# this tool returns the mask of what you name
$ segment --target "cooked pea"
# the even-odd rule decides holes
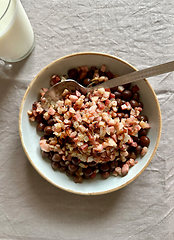
[[[101,175],[103,179],[107,179],[110,175],[110,172],[102,172]]]
[[[52,133],[52,127],[50,126],[46,126],[44,129],[45,134],[47,135],[51,135]]]
[[[54,170],[58,169],[60,165],[59,162],[56,162],[52,161],[51,165]]]
[[[142,147],[139,145],[138,145],[135,150],[135,152],[137,155],[141,153]]]
[[[60,154],[56,153],[55,152],[52,158],[52,159],[54,162],[58,162],[62,160],[60,159],[62,159]]]
[[[132,92],[129,90],[124,90],[122,93],[122,98],[127,101],[131,99],[132,95]]]
[[[91,79],[89,78],[85,78],[83,81],[83,85],[86,86],[87,86],[91,83]]]
[[[103,164],[100,165],[100,170],[104,172],[110,171],[109,170],[109,164],[107,163]]]
[[[78,158],[74,157],[72,158],[72,162],[74,165],[78,165],[80,162],[80,160]]]
[[[133,100],[130,100],[130,105],[131,103],[132,108],[138,107],[139,105],[139,103],[135,100],[131,99]]]
[[[47,122],[48,125],[50,126],[54,125],[55,122],[54,121],[51,117]]]
[[[139,93],[137,92],[133,94],[132,99],[137,101],[138,103],[139,99]]]
[[[146,115],[139,115],[138,118],[138,120],[143,121],[148,121],[148,119]]]
[[[74,182],[77,183],[82,183],[83,181],[83,177],[81,176],[74,176]]]
[[[73,68],[68,71],[68,75],[70,79],[76,79],[78,76],[78,72],[76,68]]]
[[[91,167],[88,167],[84,169],[83,172],[83,173],[85,177],[89,177],[93,172]]]
[[[69,164],[68,167],[69,171],[73,173],[77,171],[78,167],[78,166],[73,164]]]
[[[145,129],[140,129],[139,133],[138,131],[138,136],[146,136],[147,134],[147,130]]]
[[[40,122],[37,126],[37,130],[40,131],[44,131],[45,125],[44,123]]]
[[[145,147],[143,146],[148,147],[150,143],[150,139],[146,136],[141,136],[140,139],[140,143],[142,147]]]
[[[113,93],[115,94],[115,98],[121,98],[121,96],[122,96],[120,92],[116,91]]]

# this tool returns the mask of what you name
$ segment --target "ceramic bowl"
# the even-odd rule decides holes
[[[150,144],[146,155],[137,159],[138,163],[130,169],[128,174],[124,177],[118,177],[110,176],[108,179],[104,180],[99,176],[92,180],[84,180],[82,184],[75,184],[72,179],[65,174],[58,171],[53,170],[49,161],[44,160],[41,155],[39,143],[40,137],[36,130],[36,124],[29,121],[27,111],[32,109],[32,103],[38,99],[39,90],[43,87],[49,87],[50,78],[53,74],[66,75],[68,70],[74,67],[82,66],[84,65],[101,67],[104,63],[112,73],[122,75],[136,70],[132,65],[114,56],[109,55],[107,54],[86,52],[84,53],[77,53],[63,57],[47,65],[44,69],[40,71],[30,84],[23,98],[21,105],[19,119],[19,129],[22,145],[26,155],[32,165],[40,175],[53,185],[69,192],[84,195],[92,195],[103,194],[115,191],[127,185],[138,177],[146,168],[152,159],[157,149],[160,138],[161,130],[161,115],[158,101],[154,91],[147,80],[141,80],[134,83],[137,84],[140,89],[140,100],[144,105],[143,114],[147,115],[151,128],[147,135],[150,139]]]

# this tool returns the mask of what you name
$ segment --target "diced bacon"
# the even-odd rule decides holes
[[[133,127],[128,127],[128,134],[131,135],[132,135],[133,129]]]
[[[108,77],[104,76],[101,76],[98,78],[99,82],[103,82],[108,81]]]
[[[134,127],[134,131],[137,133],[140,131],[141,127],[142,126],[136,125]]]
[[[54,124],[52,128],[53,132],[58,132],[58,133],[62,131],[63,124],[61,123],[57,123],[55,124]]]
[[[65,119],[64,122],[65,124],[70,125],[71,124],[71,120]]]
[[[127,134],[129,133],[125,133],[124,136],[124,142],[127,143],[131,137],[129,137],[131,136]],[[132,141],[133,141],[133,140],[132,139]]]
[[[70,99],[66,98],[68,99],[65,99],[65,106],[67,106],[71,107],[72,103]]]
[[[94,136],[92,135],[88,132],[87,135],[90,141],[93,141],[94,140]]]
[[[82,125],[80,125],[79,128],[79,130],[83,133],[87,132],[89,130]]]
[[[67,158],[64,154],[62,157],[63,162],[64,161],[68,159]]]
[[[122,168],[121,170],[122,176],[124,176],[128,174],[129,170],[129,165],[126,163],[125,163]]]
[[[101,93],[98,92],[98,90],[94,90],[93,94],[95,95],[93,96],[101,96]]]
[[[56,104],[57,104],[58,107],[60,107],[64,106],[64,101],[62,100],[58,100]]]
[[[100,88],[99,87],[98,92],[103,95],[105,93],[105,89],[104,88]]]
[[[48,90],[48,88],[42,88],[40,91],[41,97],[43,97]]]
[[[99,124],[102,120],[102,117],[100,115],[99,117],[95,117],[95,121],[99,122]]]
[[[73,139],[76,144],[79,140],[78,137],[76,137],[74,138]]]
[[[109,119],[107,122],[109,126],[115,126],[115,124],[116,124],[114,119]]]
[[[132,158],[130,158],[127,162],[127,163],[129,166],[130,167],[135,165],[135,160]]]
[[[113,134],[112,137],[113,138],[115,142],[117,142],[117,138],[116,134]]]
[[[115,107],[114,106],[112,113],[111,111],[111,115],[114,119],[115,118],[117,117],[117,113],[115,112],[117,112],[117,108]]]
[[[120,156],[126,157],[127,155],[128,157],[128,152],[126,151],[120,151]]]
[[[50,146],[48,145],[50,144],[48,144],[46,139],[43,139],[42,141],[41,139],[39,143],[41,148],[44,152],[50,152],[51,150]]]
[[[88,73],[88,69],[89,70],[87,66],[81,66],[80,69],[83,70],[87,71]]]
[[[110,94],[110,99],[114,99],[113,98],[115,99],[115,94],[111,93]]]
[[[140,107],[135,107],[135,110],[138,110],[140,113],[142,110],[142,108]]]
[[[73,117],[74,120],[80,122],[82,121],[82,118],[80,114],[78,113],[76,113]]]
[[[97,101],[99,98],[99,96],[95,96],[91,98],[92,101],[97,102]]]
[[[92,130],[95,128],[94,124],[89,124],[89,129]]]
[[[139,89],[140,88],[136,85],[132,87],[132,92],[134,93],[138,91]]]
[[[94,151],[101,152],[103,150],[103,146],[104,145],[101,144],[97,145],[94,149]]]
[[[141,155],[144,156],[147,152],[148,148],[147,147],[143,147],[141,151]]]
[[[75,138],[77,134],[77,132],[76,131],[72,132],[69,136],[71,138]]]
[[[64,97],[68,94],[70,93],[68,89],[64,89],[63,93],[62,94],[63,98]]]
[[[111,138],[108,138],[107,140],[108,146],[115,147],[117,146],[116,142]]]
[[[42,113],[44,109],[42,108],[41,103],[38,102],[36,105],[37,109],[36,107],[36,112],[40,114]]]
[[[101,103],[98,103],[98,106],[100,110],[104,110],[105,109],[105,105]]]
[[[128,102],[125,103],[127,107],[127,110],[131,110],[132,108],[130,103]]]
[[[100,127],[105,127],[105,122],[104,121],[100,121],[98,125]]]
[[[98,72],[94,72],[93,77],[93,78],[97,78],[97,80],[100,76]]]
[[[107,71],[106,70],[106,66],[104,65],[103,64],[100,70],[103,72]]]
[[[71,107],[70,109],[69,107],[69,112],[71,113],[75,113],[76,111]]]
[[[140,124],[141,128],[146,129],[147,129],[151,128],[150,124],[146,122],[142,121],[138,124]]]
[[[128,141],[128,144],[132,144],[133,143],[133,139],[130,137]]]
[[[87,143],[85,144],[80,147],[83,152],[86,152],[88,148],[88,144]]]
[[[70,127],[69,129],[69,125],[64,125],[64,129],[67,136],[70,136],[73,131]]]
[[[105,88],[105,91],[110,92],[111,92],[110,89],[111,88]]]
[[[93,156],[89,156],[87,159],[87,162],[91,162],[95,160],[94,159]]]
[[[109,105],[111,101],[108,99],[106,99],[105,104],[106,106],[110,106]]]
[[[64,153],[64,152],[61,148],[59,151],[60,156],[61,155],[65,154]]]
[[[48,114],[53,115],[54,115],[56,111],[51,107],[48,109]]]
[[[35,121],[35,117],[34,116],[30,116],[29,119],[30,121],[34,122]]]
[[[108,99],[110,95],[110,91],[105,91],[105,93],[103,95],[104,98]]]
[[[122,86],[118,86],[118,90],[119,92],[123,92],[124,91],[124,87]]]
[[[89,109],[89,113],[93,114],[94,113],[95,113],[97,106],[95,104],[93,107],[92,105]]]
[[[135,117],[134,116],[130,116],[130,118],[127,118],[126,121],[128,124],[128,125],[132,125],[134,122]]]
[[[110,133],[114,133],[115,129],[114,126],[110,126],[109,129],[110,129]]]
[[[137,147],[138,143],[137,145],[137,142],[132,142],[131,145],[133,147]]]
[[[78,99],[79,98],[75,95],[70,95],[69,98],[73,103],[77,101]]]
[[[127,110],[127,106],[128,105],[124,104],[122,105],[121,106],[122,111],[123,110]]]
[[[76,91],[76,96],[79,97],[81,96],[81,94],[77,89]]]
[[[90,116],[92,117],[89,117],[89,119],[92,123],[95,117],[94,116]]]
[[[45,120],[49,120],[50,118],[50,114],[47,112],[46,111],[43,115],[43,117]]]
[[[120,167],[116,167],[114,171],[113,170],[113,175],[116,176],[120,175],[121,177],[122,173],[122,169]]]

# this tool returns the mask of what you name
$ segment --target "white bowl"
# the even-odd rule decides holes
[[[147,154],[145,156],[138,158],[138,163],[130,169],[128,174],[124,177],[118,177],[110,176],[108,179],[104,180],[98,177],[92,180],[84,180],[82,184],[77,184],[65,174],[58,171],[53,171],[50,162],[43,159],[41,155],[39,143],[40,137],[36,131],[36,124],[34,124],[29,121],[27,111],[31,109],[33,102],[37,100],[39,91],[42,87],[49,87],[50,77],[54,74],[62,75],[67,74],[68,70],[74,67],[82,66],[84,65],[101,67],[104,63],[112,73],[122,75],[136,70],[132,65],[116,57],[107,54],[86,52],[84,53],[77,53],[63,57],[51,63],[42,70],[37,75],[30,84],[23,98],[20,110],[19,119],[19,129],[22,145],[26,155],[33,166],[38,172],[42,176],[49,182],[58,187],[69,192],[85,195],[95,195],[108,193],[119,189],[127,185],[139,176],[146,168],[152,159],[157,149],[160,138],[161,130],[161,116],[159,104],[156,95],[147,80],[143,80],[135,82],[140,88],[140,99],[144,106],[143,113],[148,117],[151,128],[148,134],[150,141]]]

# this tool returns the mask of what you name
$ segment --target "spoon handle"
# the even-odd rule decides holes
[[[174,71],[174,61],[170,61],[172,62],[169,62],[155,66],[145,69],[137,71],[132,72],[128,74],[115,78],[112,79],[94,87],[92,87],[91,86],[90,91],[100,87],[107,88],[112,88],[121,85],[139,80],[150,77],[155,76],[169,72],[170,72]]]

